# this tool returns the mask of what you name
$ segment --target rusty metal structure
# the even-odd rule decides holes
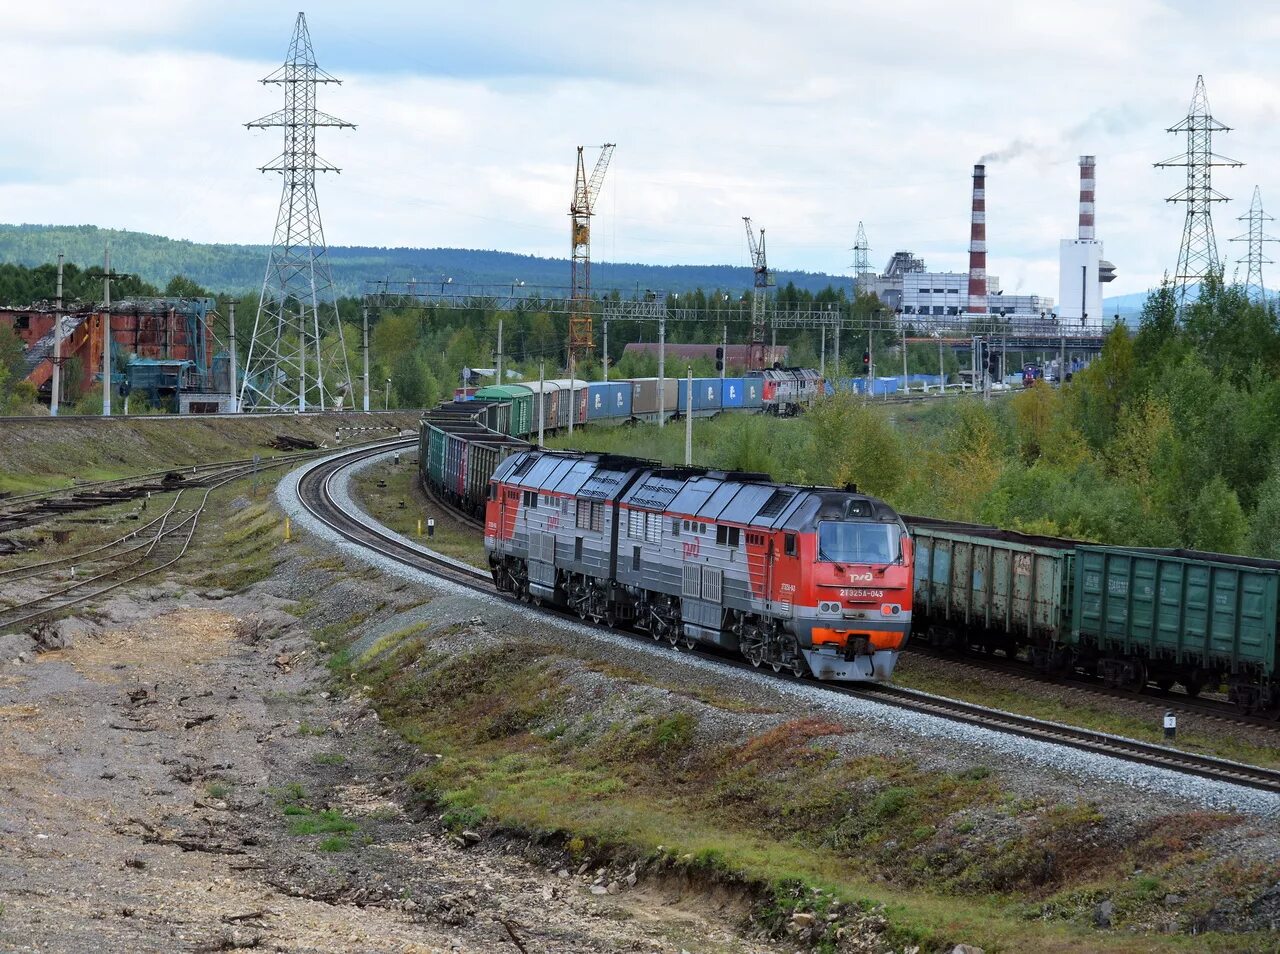
[[[615,145],[607,142],[602,148],[589,179],[586,174],[584,160],[584,147],[578,146],[575,186],[569,213],[571,220],[571,300],[577,304],[569,316],[568,359],[571,372],[579,360],[589,355],[594,346],[592,314],[589,304],[591,297],[591,277],[590,228],[595,202],[601,188]]]
[[[765,365],[766,304],[768,288],[776,284],[775,278],[768,268],[764,228],[760,229],[758,241],[749,217],[743,216],[752,261],[753,281],[751,335],[749,346],[748,370],[762,370]]]

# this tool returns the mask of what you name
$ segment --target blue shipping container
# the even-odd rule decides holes
[[[593,383],[588,386],[588,397],[587,416],[588,420],[629,418],[631,414],[632,394],[633,388],[629,381],[601,383]]]
[[[747,408],[758,408],[762,406],[762,383],[763,379],[758,377],[743,378],[744,394],[743,406]]]
[[[722,407],[727,408],[736,408],[743,407],[745,403],[744,382],[742,378],[730,378],[726,377],[723,381],[722,394]]]
[[[719,410],[721,406],[721,380],[717,378],[693,378],[693,412],[697,414]],[[689,385],[688,380],[684,379],[679,382],[678,403],[678,410],[683,413],[686,408]]]

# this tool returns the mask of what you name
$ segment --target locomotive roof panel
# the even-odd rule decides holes
[[[750,523],[758,523],[757,517],[765,503],[771,498],[776,490],[775,486],[771,484],[745,483],[738,486],[737,491],[727,503],[718,518],[729,522],[745,524]]]
[[[668,510],[671,503],[684,487],[685,477],[650,470],[637,481],[621,499],[630,506],[652,510]]]

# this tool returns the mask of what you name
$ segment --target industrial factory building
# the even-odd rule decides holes
[[[110,307],[110,368],[112,393],[134,395],[155,405],[169,400],[183,413],[224,411],[230,409],[228,356],[216,353],[211,321],[215,302],[209,298],[144,298],[113,302]],[[101,388],[106,320],[102,305],[80,305],[63,314],[60,350],[61,372],[61,402]],[[40,401],[51,402],[55,362],[54,327],[57,311],[46,301],[26,308],[0,307],[0,327],[10,327],[23,344],[26,378],[35,388]]]
[[[985,164],[974,165],[968,272],[929,272],[923,259],[907,249],[894,252],[880,275],[868,272],[855,276],[859,293],[874,294],[886,307],[905,316],[953,317],[994,315],[1015,318],[1051,318],[1091,325],[1102,324],[1103,285],[1115,279],[1115,266],[1103,258],[1103,244],[1095,237],[1096,160],[1094,156],[1081,156],[1079,161],[1080,179],[1078,237],[1060,241],[1060,272],[1058,301],[1045,295],[1003,295],[997,276],[986,274]]]

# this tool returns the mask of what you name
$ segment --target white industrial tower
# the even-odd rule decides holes
[[[1060,244],[1060,280],[1057,312],[1060,318],[1084,325],[1102,323],[1102,284],[1115,278],[1114,266],[1102,259],[1103,245],[1096,237],[1096,161],[1094,156],[1080,156],[1079,163],[1080,174],[1078,231],[1076,239],[1063,239]]]
[[[352,390],[346,349],[336,304],[315,188],[315,173],[341,170],[316,156],[315,133],[318,127],[355,128],[353,124],[316,110],[317,85],[341,82],[317,66],[304,14],[299,12],[284,65],[261,82],[284,86],[285,108],[245,125],[249,128],[284,128],[283,152],[260,170],[281,173],[283,181],[281,200],[238,403],[239,408],[264,411],[307,410],[309,400],[321,410],[340,406]]]

